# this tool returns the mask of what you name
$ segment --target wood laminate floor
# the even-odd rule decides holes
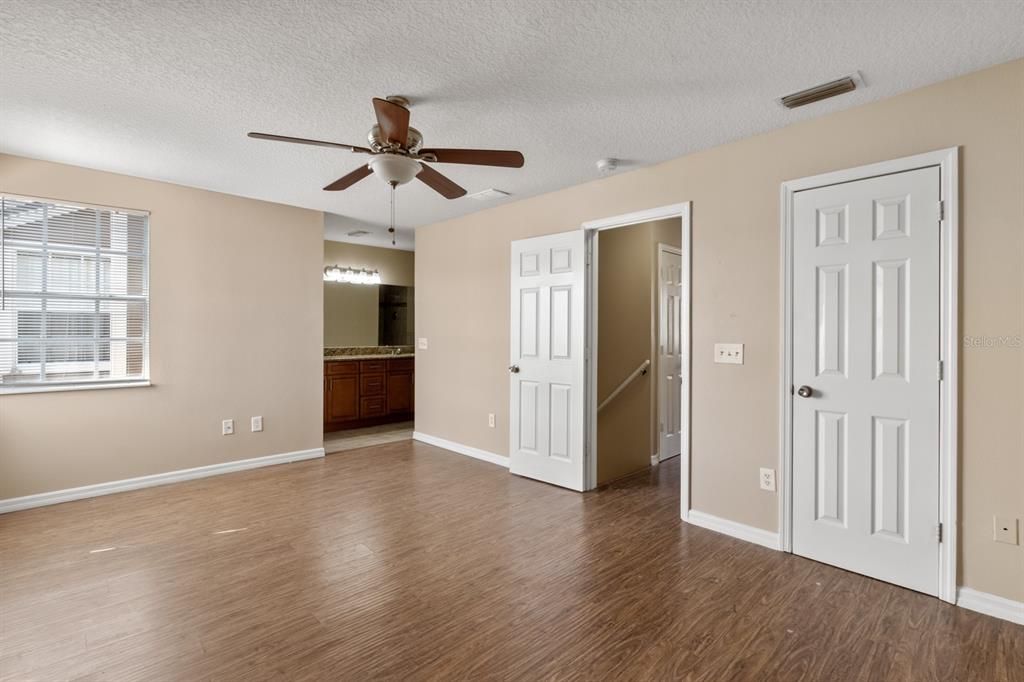
[[[329,457],[15,513],[0,517],[0,674],[2,680],[542,680],[546,679],[725,680],[1024,680],[1024,628],[863,577],[684,524],[678,517],[678,460],[585,496],[513,476],[500,468],[410,440]]]

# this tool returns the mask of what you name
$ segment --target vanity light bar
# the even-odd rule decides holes
[[[335,265],[325,267],[323,277],[324,282],[336,282],[371,285],[374,284],[381,284],[381,277],[379,271],[375,269],[359,269]]]

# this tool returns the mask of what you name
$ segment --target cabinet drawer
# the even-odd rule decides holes
[[[361,397],[367,397],[380,395],[384,395],[386,390],[385,374],[367,374],[363,373],[360,378],[360,393]]]
[[[386,360],[364,360],[360,362],[360,372],[364,374],[379,373],[384,373],[386,369]]]
[[[356,362],[348,361],[329,361],[324,363],[325,367],[325,375],[329,376],[354,375],[358,373],[358,367]]]
[[[414,358],[408,357],[410,358],[397,358],[388,360],[388,368],[389,372],[411,372],[414,368]]]
[[[382,416],[386,414],[386,404],[385,397],[383,396],[365,397],[361,398],[360,411],[360,418],[366,418]]]

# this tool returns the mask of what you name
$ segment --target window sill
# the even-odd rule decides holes
[[[153,384],[148,380],[102,383],[74,384],[53,385],[9,386],[0,386],[0,396],[6,395],[74,391],[97,390],[124,388],[149,387]]]

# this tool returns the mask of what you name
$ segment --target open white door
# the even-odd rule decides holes
[[[511,242],[510,425],[510,469],[512,473],[579,491],[585,488],[584,464],[585,386],[585,233],[581,230]]]
[[[659,433],[658,456],[660,462],[681,454],[681,439],[682,345],[681,323],[682,303],[682,255],[679,249],[661,243],[658,248],[658,356],[656,373],[658,384],[658,419]]]

